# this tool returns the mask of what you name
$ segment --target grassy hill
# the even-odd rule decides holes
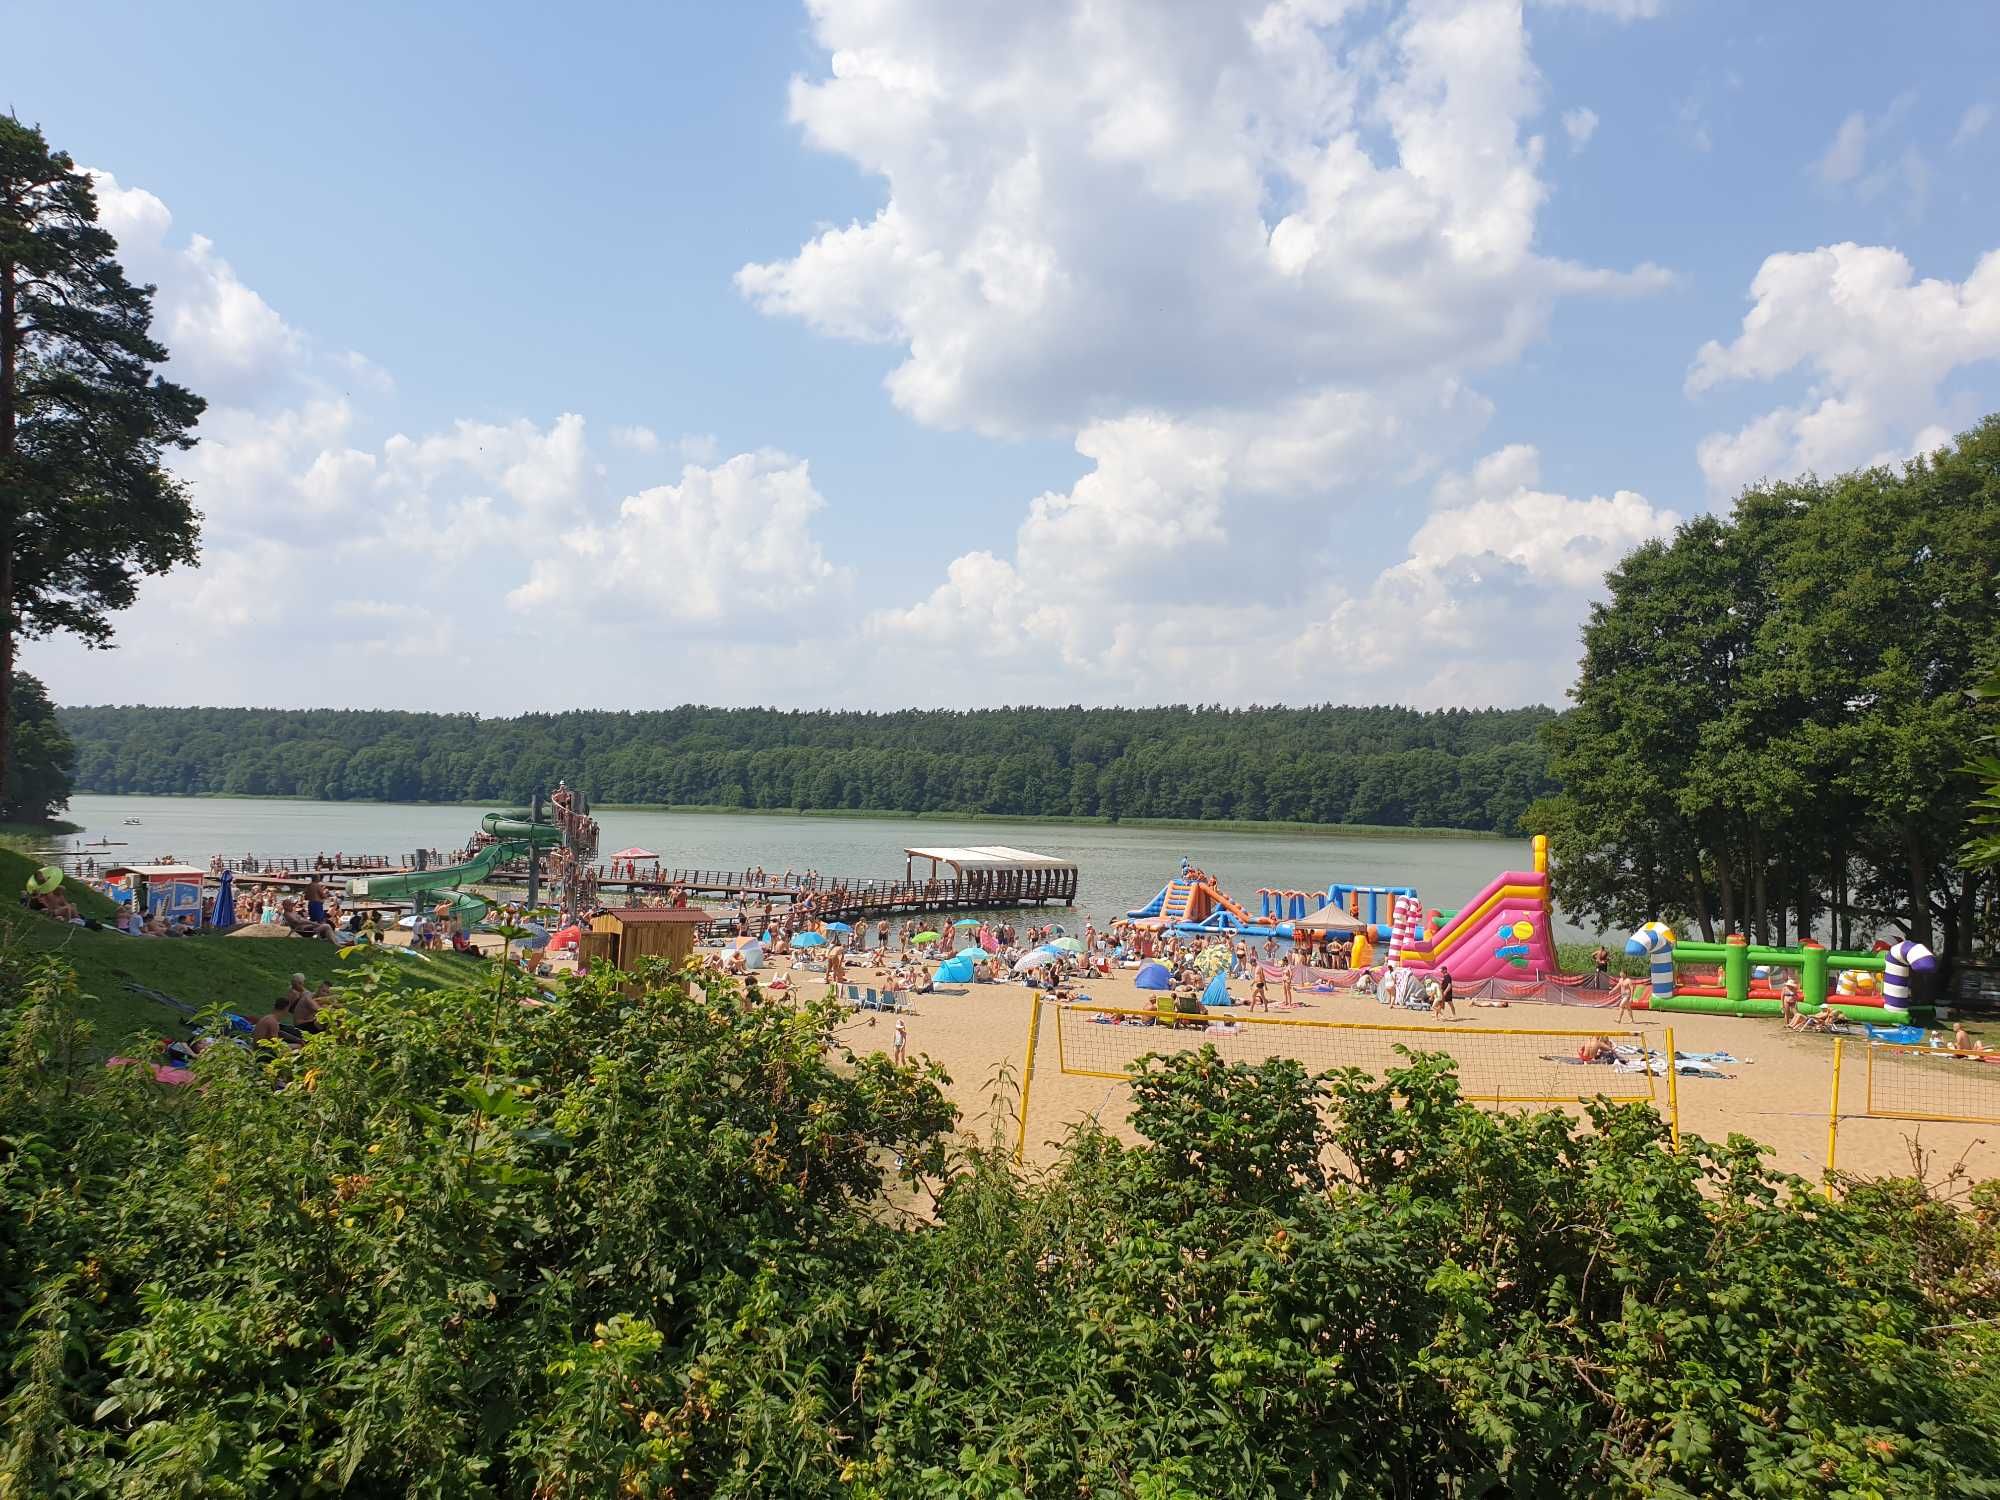
[[[18,906],[18,896],[38,864],[20,851],[0,845],[0,941],[17,953],[59,955],[75,969],[102,1047],[107,1053],[131,1035],[185,1037],[184,1019],[176,1011],[127,988],[131,983],[157,990],[197,1008],[219,1002],[248,1015],[261,1014],[287,986],[292,973],[304,973],[309,984],[350,982],[367,959],[360,955],[345,961],[330,943],[307,940],[242,940],[214,934],[174,939],[147,939],[59,924]],[[421,988],[442,988],[467,982],[490,970],[487,962],[446,954],[394,959]],[[104,920],[113,916],[115,904],[81,882],[68,878],[64,890],[81,913]]]

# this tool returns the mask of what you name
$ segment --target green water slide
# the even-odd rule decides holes
[[[482,820],[482,830],[498,841],[481,849],[470,860],[426,870],[379,876],[349,878],[347,889],[349,897],[373,900],[402,901],[485,881],[496,867],[528,856],[531,850],[560,845],[561,831],[551,824],[530,822],[526,813],[488,813]]]

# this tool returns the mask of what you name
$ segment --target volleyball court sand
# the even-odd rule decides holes
[[[1724,1051],[1748,1061],[1720,1066],[1728,1079],[1678,1078],[1681,1131],[1719,1141],[1735,1131],[1770,1146],[1772,1165],[1818,1181],[1826,1161],[1833,1038],[1787,1032],[1773,1020],[1686,1015],[1672,1017],[1675,1047],[1682,1053]],[[1018,1084],[1023,1072],[1031,992],[1014,984],[978,984],[956,991],[916,996],[916,1013],[906,1017],[911,1057],[927,1055],[945,1068],[966,1130],[984,1130],[996,1073],[1004,1064]],[[1849,1038],[1845,1046],[1837,1166],[1864,1175],[1908,1172],[1913,1141],[1936,1155],[1934,1171],[1963,1156],[1974,1177],[2000,1177],[2000,1126],[1864,1118],[1866,1041]],[[1617,1026],[1610,1010],[1516,1002],[1505,1008],[1473,1007],[1461,1000],[1457,1018],[1434,1021],[1427,1013],[1391,1009],[1364,995],[1301,995],[1299,1009],[1274,1016],[1455,1031],[1515,1027],[1571,1032],[1643,1029],[1649,1046],[1663,1047],[1664,1018],[1640,1013],[1628,1027]],[[1027,1159],[1048,1162],[1067,1126],[1094,1114],[1106,1126],[1127,1137],[1125,1086],[1105,1079],[1066,1075],[1057,1068],[1056,1007],[1045,1004],[1029,1109]],[[1151,1009],[1158,996],[1135,988],[1131,970],[1083,985],[1088,1004]],[[896,1018],[862,1012],[843,1030],[843,1039],[858,1052],[889,1051]],[[1301,1041],[1296,1054],[1314,1069],[1348,1060],[1355,1047],[1329,1047],[1323,1032]],[[1150,1050],[1142,1032],[1119,1037],[1117,1046],[1091,1044],[1088,1066]],[[1979,1092],[2000,1102],[2000,1066],[1922,1058],[1904,1067],[1991,1070],[1993,1086]],[[1585,1038],[1554,1038],[1527,1045],[1531,1054],[1570,1055]],[[1645,1081],[1621,1074],[1613,1085],[1606,1069],[1607,1087],[1622,1094]],[[1517,1056],[1523,1049],[1519,1039],[1489,1040]],[[1072,1015],[1065,1037],[1089,1037]],[[1666,1079],[1655,1080],[1660,1110],[1666,1110]],[[801,994],[824,982],[800,974]],[[1592,1087],[1587,1070],[1579,1069],[1578,1091]],[[1458,1046],[1475,1048],[1490,1039],[1466,1037]],[[1422,1035],[1393,1040],[1420,1047]],[[867,985],[869,970],[850,977]]]

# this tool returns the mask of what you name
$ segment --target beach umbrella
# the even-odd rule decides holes
[[[960,950],[955,956],[976,962],[984,960],[988,955],[984,949],[975,945],[970,945]]]
[[[1082,941],[1073,937],[1064,936],[1054,939],[1047,946],[1051,948],[1073,953],[1082,953],[1084,946]]]
[[[843,933],[848,933],[854,930],[852,926],[843,922],[834,921],[824,924],[827,931]]]
[[[975,928],[981,925],[978,919],[965,918],[956,920],[951,924],[955,928]]]
[[[1014,972],[1023,972],[1044,966],[1054,961],[1056,955],[1045,949],[1038,949],[1028,953],[1015,963],[1013,967]]]
[[[913,941],[918,944],[925,944],[939,941],[940,935],[937,931],[925,931],[915,935]]]
[[[1215,944],[1203,950],[1195,959],[1195,967],[1199,972],[1212,975],[1225,969],[1230,965],[1231,956],[1229,948],[1223,944]]]
[[[233,887],[233,872],[226,867],[221,874],[211,924],[217,927],[230,927],[236,924],[235,901]]]
[[[792,947],[815,947],[825,945],[826,941],[824,936],[816,932],[802,932],[791,939]]]
[[[657,860],[660,856],[653,851],[635,846],[618,851],[609,857],[616,860]]]

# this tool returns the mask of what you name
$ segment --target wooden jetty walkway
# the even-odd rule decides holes
[[[635,902],[679,888],[693,904],[713,903],[733,908],[789,910],[809,901],[814,919],[852,922],[936,912],[981,911],[1074,904],[1078,889],[1078,867],[1071,861],[1002,846],[908,848],[903,878],[842,877],[815,872],[773,874],[760,867],[734,870],[673,866],[650,862],[601,861],[592,866],[601,900],[615,906],[617,894]],[[401,856],[352,856],[334,865],[330,857],[317,855],[253,855],[221,861],[242,882],[299,890],[315,879],[335,890],[343,890],[348,877],[402,874],[419,868],[415,853]],[[526,886],[526,861],[499,867],[477,884],[485,888]],[[97,858],[97,850],[65,851],[61,862],[73,869],[94,858],[99,868],[124,862]]]

